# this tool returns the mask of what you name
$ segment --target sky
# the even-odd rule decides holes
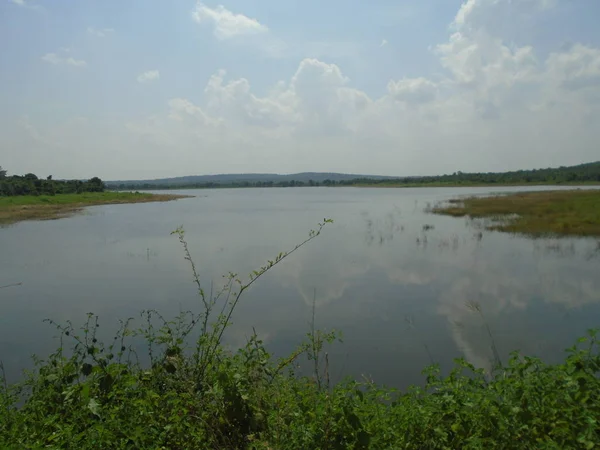
[[[460,171],[498,171],[570,165],[600,160],[600,2],[596,0],[341,0],[217,0],[0,0],[0,165],[13,174],[33,173],[60,178],[142,179],[189,175],[260,172],[290,173],[308,171],[392,175],[430,175]]]

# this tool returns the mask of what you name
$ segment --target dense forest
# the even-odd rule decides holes
[[[507,172],[467,173],[459,172],[437,176],[416,176],[398,177],[354,176],[339,174],[322,174],[316,173],[288,175],[272,175],[270,180],[268,174],[256,174],[253,180],[250,174],[219,176],[193,177],[138,181],[109,182],[106,188],[118,190],[147,189],[232,188],[265,187],[341,186],[389,186],[490,185],[561,184],[600,183],[600,161],[576,166],[541,169],[523,170]]]
[[[39,178],[34,173],[29,173],[22,176],[17,175],[7,176],[7,172],[0,165],[0,197],[27,195],[45,195],[68,194],[88,192],[104,192],[105,186],[100,178],[95,177],[87,181],[77,180],[53,180],[51,175],[46,178]]]
[[[447,184],[458,185],[485,185],[502,184],[506,185],[517,184],[554,184],[600,183],[600,162],[595,162],[574,166],[554,168],[524,170],[505,172],[470,173],[456,172],[452,174],[437,176],[409,177],[383,180],[363,179],[355,179],[349,182],[339,183],[347,185],[375,185],[379,184],[390,185],[419,185],[438,184],[443,185]]]

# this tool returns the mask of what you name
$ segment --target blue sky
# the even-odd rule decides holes
[[[589,0],[515,0],[327,1],[241,1],[215,2],[139,0],[68,1],[0,0],[0,164],[12,173],[32,172],[59,177],[141,178],[227,172],[337,171],[394,175],[431,174],[461,170],[502,170],[578,163],[599,159],[600,91],[600,33],[594,19],[600,16],[600,2]]]

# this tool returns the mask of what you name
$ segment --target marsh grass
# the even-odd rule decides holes
[[[88,206],[111,204],[122,204],[171,201],[190,196],[128,192],[89,192],[77,194],[60,194],[52,196],[45,195],[35,196],[22,196],[0,197],[0,224],[9,224],[29,220],[53,220],[68,217],[79,212],[84,208]]]
[[[272,259],[245,280],[230,272],[219,290],[201,281],[182,228],[176,230],[199,297],[199,311],[184,311],[171,320],[154,310],[142,311],[140,326],[132,318],[121,321],[115,337],[105,345],[98,337],[99,319],[90,313],[82,327],[48,321],[58,332],[58,349],[45,359],[34,359],[35,369],[26,373],[23,381],[9,386],[0,361],[0,448],[105,449],[299,449],[574,448],[594,448],[600,441],[600,351],[595,331],[591,331],[569,350],[563,364],[549,365],[540,360],[513,354],[507,365],[498,364],[490,376],[461,358],[446,376],[436,364],[424,369],[425,385],[402,392],[379,386],[369,378],[330,384],[327,345],[337,339],[337,334],[316,329],[316,291],[314,296],[310,328],[304,341],[287,357],[273,358],[255,331],[242,348],[233,351],[222,344],[222,337],[243,294],[266,273],[321,234],[322,228],[331,221],[326,220],[301,243]],[[297,368],[302,357],[312,363],[313,373],[309,378],[297,375]],[[145,344],[147,359],[138,354],[140,341]],[[478,303],[469,306],[485,320]]]
[[[485,228],[507,232],[522,234],[534,237],[553,236],[600,236],[600,189],[582,190],[552,191],[519,193],[486,197],[475,197],[451,200],[445,205],[441,205],[433,208],[430,212],[457,217],[468,216],[472,218],[491,219]]]

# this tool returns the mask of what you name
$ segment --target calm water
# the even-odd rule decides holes
[[[342,330],[345,341],[330,350],[333,377],[368,375],[378,382],[402,387],[422,380],[420,373],[431,358],[448,368],[454,357],[463,356],[479,366],[488,367],[493,353],[481,317],[467,309],[466,302],[479,301],[502,357],[515,349],[556,361],[570,344],[588,328],[600,326],[600,250],[595,239],[533,240],[478,230],[464,220],[425,214],[426,205],[458,196],[515,190],[510,188],[435,188],[401,189],[307,188],[292,189],[185,191],[197,197],[163,204],[114,205],[88,208],[83,215],[56,221],[22,223],[0,230],[0,285],[23,282],[22,286],[0,289],[0,355],[12,380],[26,367],[31,366],[30,354],[44,355],[56,347],[53,328],[41,322],[45,318],[82,323],[87,312],[97,313],[108,331],[122,318],[137,316],[142,309],[155,308],[169,315],[198,305],[189,269],[176,238],[169,233],[181,224],[185,227],[190,248],[206,285],[232,270],[242,275],[260,267],[267,260],[298,243],[325,217],[336,220],[319,237],[278,266],[251,289],[234,314],[234,324],[226,338],[232,346],[241,345],[255,328],[276,355],[290,352],[308,331],[313,295],[316,289],[317,327]],[[435,226],[424,233],[424,224]]]

